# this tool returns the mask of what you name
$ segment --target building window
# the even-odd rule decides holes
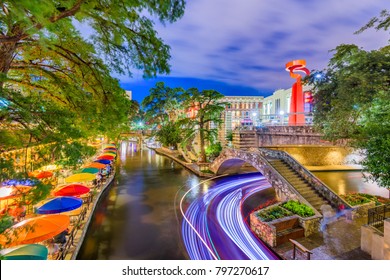
[[[280,112],[280,99],[276,99],[275,102],[275,114],[279,114]]]

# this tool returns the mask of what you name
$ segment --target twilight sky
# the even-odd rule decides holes
[[[163,81],[171,87],[181,86],[185,88],[196,87],[200,89],[214,89],[226,95],[260,95],[267,96],[277,89],[291,87],[293,81],[285,70],[285,65],[289,60],[306,59],[308,69],[322,69],[326,67],[331,55],[330,50],[341,44],[355,44],[367,50],[376,49],[388,44],[389,32],[369,30],[357,35],[352,34],[368,22],[371,17],[378,16],[381,10],[390,8],[390,0],[247,0],[188,0],[184,16],[175,23],[163,26],[156,20],[156,28],[160,36],[171,48],[171,74],[167,76],[160,76],[155,79],[143,80],[141,74],[135,74],[132,78],[120,77],[122,87],[133,92],[133,99],[140,101],[146,96],[157,81]]]

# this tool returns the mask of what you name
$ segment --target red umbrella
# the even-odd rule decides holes
[[[71,184],[62,187],[58,189],[54,192],[54,196],[79,196],[90,192],[90,189],[87,187],[81,184]]]
[[[33,176],[38,179],[48,178],[53,176],[53,173],[49,171],[43,171],[39,172],[37,175]]]
[[[106,155],[102,155],[96,158],[99,159],[104,159],[111,160],[115,158],[114,156]]]

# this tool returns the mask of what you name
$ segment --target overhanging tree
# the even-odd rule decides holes
[[[58,149],[53,151],[64,156],[64,160],[73,165],[72,154],[79,159],[88,150],[80,147],[85,141],[76,139],[92,138],[99,134],[105,134],[111,137],[116,137],[118,133],[129,120],[133,105],[126,97],[117,80],[110,75],[114,72],[131,76],[131,69],[140,69],[146,77],[169,72],[169,47],[158,36],[153,27],[154,23],[144,15],[148,13],[163,22],[173,22],[182,16],[185,4],[184,0],[156,0],[134,1],[112,0],[108,1],[92,0],[5,0],[0,2],[0,151],[30,146],[38,144],[57,145]],[[89,39],[82,37],[76,26],[80,26],[93,34]],[[11,170],[12,164],[1,157],[0,166]],[[35,195],[36,199],[43,197]],[[64,147],[69,150],[63,152]],[[70,139],[74,140],[69,144]]]
[[[157,35],[153,28],[153,22],[144,15],[148,12],[163,22],[173,22],[183,14],[184,0],[142,1],[127,1],[113,0],[109,1],[87,0],[60,1],[48,0],[20,0],[18,1],[2,1],[0,5],[0,133],[2,137],[1,148],[5,150],[10,148],[23,147],[32,143],[49,143],[62,140],[90,137],[101,133],[114,135],[128,119],[132,105],[126,97],[117,80],[111,77],[112,72],[131,75],[131,69],[141,69],[146,77],[169,72],[169,48]],[[83,38],[75,27],[79,21],[83,28],[89,28],[93,35],[90,39]]]
[[[315,107],[314,114],[315,125],[323,132],[326,138],[332,140],[347,139],[349,144],[363,151],[364,159],[361,163],[369,174],[369,178],[378,182],[380,186],[390,188],[390,151],[389,147],[390,139],[390,117],[389,113],[390,87],[390,45],[386,46],[377,50],[366,51],[355,45],[341,45],[336,47],[334,55],[329,64],[327,69],[321,71],[314,71],[309,78],[310,83],[314,86],[315,93],[314,98]],[[390,26],[390,13],[383,11],[380,18],[374,18],[363,28],[359,32],[374,26],[378,29],[388,30]],[[321,79],[317,78],[317,72],[321,72]]]

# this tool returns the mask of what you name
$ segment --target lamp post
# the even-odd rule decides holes
[[[285,112],[282,110],[278,113],[280,114],[280,119],[281,121],[280,122],[282,126],[284,123],[284,116]]]
[[[255,112],[252,113],[253,119],[253,126],[257,126],[257,117],[256,119],[257,113]]]

